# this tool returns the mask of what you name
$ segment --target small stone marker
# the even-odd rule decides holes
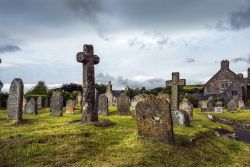
[[[38,108],[36,100],[33,98],[31,98],[26,104],[26,113],[30,114],[34,114],[37,115],[38,113],[38,109],[37,111]]]
[[[190,102],[189,101],[187,98],[184,98],[180,103],[179,107],[180,109],[181,110],[186,111],[188,114],[191,121],[193,118],[193,104]]]
[[[72,99],[70,99],[66,101],[66,113],[68,113],[73,114],[74,112],[75,107],[76,103],[76,101]]]
[[[117,105],[117,109],[120,115],[125,115],[129,114],[129,110],[130,112],[129,107],[130,107],[129,104],[129,98],[125,93],[121,93],[120,97],[118,97]]]
[[[229,101],[227,104],[227,107],[228,111],[236,111],[238,106],[236,105],[238,105],[237,101],[233,98],[230,100]]]
[[[222,102],[220,101],[218,101],[215,106],[214,112],[217,113],[223,113],[223,111]]]
[[[9,96],[7,102],[7,108],[8,116],[8,120],[12,121],[16,123],[20,123],[22,121],[22,117],[23,111],[22,113],[23,97],[23,81],[21,79],[17,78],[15,78],[12,82],[10,86],[9,92]]]
[[[137,95],[132,99],[131,104],[131,112],[134,117],[136,114],[135,108],[138,103],[139,102],[144,100],[150,96],[147,94],[139,94]]]
[[[53,93],[50,100],[50,111],[53,116],[63,116],[63,97],[61,93],[59,92],[53,92]]]
[[[94,50],[93,45],[86,45],[85,43],[84,47],[83,52],[78,52],[76,56],[77,60],[77,62],[82,63],[83,67],[83,84],[82,103],[82,107],[81,105],[82,113],[82,122],[85,123],[94,122],[98,121],[98,111],[96,106],[95,87],[95,80],[94,65],[98,64],[100,60],[100,58],[96,55],[94,55]]]
[[[238,109],[243,110],[245,109],[245,105],[243,100],[239,100],[238,103]]]
[[[39,109],[42,108],[42,97],[40,95],[37,99],[37,106]]]
[[[171,86],[171,112],[173,121],[172,121],[174,125],[183,125],[188,126],[190,125],[188,113],[187,113],[184,111],[179,111],[179,86],[184,86],[186,84],[186,80],[184,79],[179,79],[179,73],[177,72],[173,72],[172,75],[172,80],[166,81],[166,86]]]
[[[80,91],[77,93],[76,102],[76,106],[80,107],[81,105],[82,97],[82,93]]]
[[[104,115],[108,115],[109,114],[108,107],[108,99],[106,95],[105,94],[101,94],[99,97],[99,103],[98,101],[99,105],[98,103],[99,113],[102,113]]]
[[[170,144],[174,144],[174,137],[172,120],[171,116],[170,105],[167,101],[167,100],[155,98],[151,97],[139,102],[136,106],[136,113],[137,123],[138,135],[144,137],[150,137],[165,141],[166,142]]]

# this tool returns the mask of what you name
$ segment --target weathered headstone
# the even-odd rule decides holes
[[[39,109],[42,108],[42,97],[40,95],[37,99],[37,106]]]
[[[34,114],[37,115],[38,113],[38,109],[37,111],[38,108],[36,100],[33,98],[31,98],[26,104],[26,111],[25,109],[26,113],[30,114]]]
[[[138,131],[138,135],[144,137],[150,137],[165,141],[166,142],[172,144],[174,143],[174,137],[172,120],[171,116],[170,105],[167,101],[167,100],[157,98],[153,98],[151,97],[137,103],[136,108],[137,127]]]
[[[238,103],[238,109],[243,110],[245,109],[245,105],[243,100],[239,100]]]
[[[7,108],[8,116],[8,120],[18,123],[20,123],[22,121],[22,117],[23,111],[22,113],[23,97],[23,81],[21,79],[17,78],[15,78],[12,82],[10,86],[9,92],[9,96],[7,102]]]
[[[50,101],[48,97],[46,97],[44,103],[44,107],[46,107],[46,108],[50,106],[49,102],[50,104],[49,100]]]
[[[109,114],[108,107],[108,99],[106,95],[105,94],[101,94],[99,97],[99,103],[98,101],[99,105],[98,103],[99,112],[103,114],[104,115],[108,115]]]
[[[202,100],[201,103],[201,110],[202,112],[206,112],[208,107],[208,101],[206,100]]]
[[[82,93],[80,91],[77,93],[76,102],[76,106],[80,107],[81,105],[82,97]]]
[[[140,94],[138,95],[137,95],[132,99],[131,104],[131,111],[132,115],[134,115],[135,117],[136,113],[135,108],[138,102],[142,101],[149,97],[149,95],[147,94]]]
[[[83,52],[80,52],[76,54],[77,62],[83,63],[83,85],[82,104],[82,122],[86,123],[98,121],[98,112],[96,108],[95,86],[95,82],[94,65],[99,63],[100,60],[98,56],[93,54],[95,53],[94,52],[93,45],[86,45],[85,43]]]
[[[180,85],[184,86],[186,84],[186,80],[184,79],[179,79],[179,73],[177,72],[173,72],[172,75],[172,80],[168,81],[166,81],[166,86],[171,86],[171,112],[173,121],[172,121],[174,125],[183,125],[188,126],[190,125],[188,113],[184,111],[180,111],[179,108],[179,87]]]
[[[129,114],[129,97],[124,93],[123,93],[119,96],[121,97],[118,97],[117,105],[117,109],[120,115],[125,115]]]
[[[215,113],[223,113],[223,110],[222,103],[223,102],[220,101],[216,102],[216,104],[214,110]]]
[[[212,100],[208,100],[207,107],[208,105],[207,110],[209,112],[213,112],[214,110],[215,104],[214,106],[214,101]]]
[[[50,109],[51,115],[56,116],[63,116],[63,97],[61,93],[59,92],[53,92],[53,93],[50,100]]]
[[[24,95],[23,100],[23,104],[22,109],[25,110],[27,101],[27,99]]]
[[[190,102],[189,101],[187,98],[184,98],[180,103],[179,107],[180,109],[181,110],[186,111],[188,114],[191,121],[193,118],[193,104]]]
[[[76,101],[72,99],[70,99],[66,101],[66,113],[72,113],[70,114],[74,113],[75,105],[76,105]]]
[[[161,92],[159,93],[158,93],[157,97],[159,98],[166,99],[170,104],[171,102],[169,94],[166,94]]]
[[[236,111],[238,106],[237,101],[238,100],[231,98],[233,99],[229,100],[228,104],[227,102],[227,107],[228,111]]]

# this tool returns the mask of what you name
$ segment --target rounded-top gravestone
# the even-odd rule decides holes
[[[61,93],[59,92],[53,92],[53,93],[50,100],[50,111],[53,116],[63,116],[63,97]]]
[[[237,100],[236,100],[232,98],[227,104],[227,107],[228,111],[236,111],[238,106]]]
[[[74,113],[75,106],[76,104],[76,100],[70,99],[66,101],[66,113],[72,113],[70,114]]]
[[[21,79],[17,78],[15,78],[12,82],[10,86],[9,92],[9,96],[7,102],[7,108],[8,116],[8,120],[18,123],[20,123],[22,120],[22,115],[23,95],[23,81]]]
[[[26,113],[31,114],[33,114],[37,115],[38,113],[38,109],[37,111],[38,106],[37,108],[37,103],[35,99],[33,98],[31,98],[26,104]]]
[[[144,100],[150,96],[151,95],[145,94],[139,94],[137,95],[132,99],[131,104],[131,111],[132,115],[136,115],[136,111],[135,110],[136,106],[139,102]]]
[[[129,114],[129,97],[124,93],[123,92],[120,96],[119,98],[118,96],[117,109],[120,115],[125,115]]]
[[[102,113],[104,115],[108,115],[109,114],[108,107],[108,99],[106,95],[105,94],[101,94],[99,97],[98,105],[99,113]]]

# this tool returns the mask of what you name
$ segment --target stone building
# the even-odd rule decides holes
[[[232,98],[236,99],[245,100],[247,99],[247,94],[249,87],[248,85],[250,77],[250,69],[248,69],[248,77],[246,78],[243,77],[243,74],[239,73],[239,74],[234,73],[229,67],[229,61],[227,60],[222,60],[221,63],[221,67],[219,71],[210,79],[207,82],[204,87],[204,95],[207,96],[219,97],[223,98],[227,103]]]
[[[107,96],[108,100],[108,105],[117,105],[117,99],[121,94],[122,92],[118,90],[112,90],[112,85],[110,80],[109,83],[108,82],[107,87],[105,95]]]

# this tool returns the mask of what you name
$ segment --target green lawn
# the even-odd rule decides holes
[[[224,118],[229,120],[238,121],[242,123],[250,123],[250,110],[245,110],[233,112],[229,112],[226,110],[224,110],[224,112],[219,114],[211,113],[209,114],[211,114],[218,118]]]
[[[249,145],[236,141],[230,139],[215,137],[214,131],[224,129],[228,131],[232,130],[230,127],[210,121],[197,109],[194,113],[194,119],[192,127],[174,127],[176,146],[167,145],[161,142],[149,139],[144,139],[138,138],[136,130],[136,120],[131,116],[120,116],[116,114],[116,107],[111,107],[111,114],[108,116],[100,116],[100,120],[107,119],[113,121],[117,125],[110,127],[100,127],[86,126],[76,123],[80,118],[80,114],[66,114],[62,117],[54,117],[50,116],[47,109],[43,109],[39,110],[39,115],[24,115],[25,122],[21,125],[11,125],[6,120],[6,110],[0,110],[0,166],[97,166],[103,167],[108,166],[152,166],[174,166],[178,167],[183,166],[250,166],[250,150]],[[194,143],[188,143],[191,138],[198,138]]]

